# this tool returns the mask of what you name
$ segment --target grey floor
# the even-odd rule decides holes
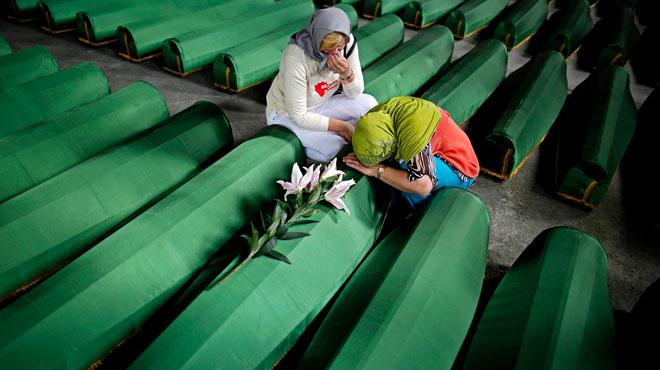
[[[537,181],[539,156],[536,150],[515,178],[504,183],[483,175],[471,189],[489,206],[491,218],[488,275],[500,274],[513,263],[527,245],[542,231],[550,227],[563,225],[577,227],[594,234],[602,243],[609,258],[609,286],[614,308],[629,311],[647,286],[660,277],[660,240],[646,232],[643,226],[630,219],[622,194],[622,183],[618,172],[613,180],[606,198],[600,207],[590,212],[558,200],[543,190]],[[77,41],[73,34],[50,35],[40,31],[33,23],[21,24],[0,20],[0,32],[15,51],[38,44],[48,48],[63,68],[85,61],[90,61],[98,64],[108,78],[113,92],[137,80],[145,80],[157,87],[165,96],[171,113],[175,114],[199,100],[205,100],[218,104],[230,118],[236,143],[244,141],[265,126],[265,97],[269,83],[263,84],[242,94],[232,94],[216,90],[212,85],[209,70],[184,79],[164,72],[156,61],[135,64],[118,57],[112,45],[98,48],[87,47]],[[575,56],[568,59],[568,83],[571,90],[588,76],[587,72],[577,69]],[[509,54],[508,72],[515,70],[530,59],[522,46]],[[653,89],[636,83],[631,72],[631,90],[638,107]],[[461,56],[477,44],[475,40],[456,41],[453,60]],[[407,30],[406,40],[416,32]],[[361,18],[360,24],[367,23]]]

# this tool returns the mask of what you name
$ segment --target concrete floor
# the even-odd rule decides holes
[[[482,175],[471,189],[489,206],[491,217],[488,276],[499,275],[510,265],[541,231],[554,226],[564,225],[580,228],[593,234],[601,241],[609,257],[609,285],[614,309],[629,311],[647,286],[660,277],[660,241],[630,217],[629,207],[624,202],[621,179],[618,173],[613,180],[606,198],[600,207],[590,212],[560,201],[543,190],[537,181],[539,154],[537,149],[513,180],[503,182]],[[265,126],[265,97],[269,84],[263,84],[242,94],[232,94],[216,90],[211,83],[210,71],[204,71],[185,79],[163,72],[156,60],[138,64],[119,58],[112,45],[98,48],[88,47],[77,41],[73,34],[50,35],[38,30],[34,24],[21,24],[0,20],[0,32],[15,51],[38,44],[44,46],[52,53],[63,68],[85,61],[90,61],[98,65],[108,77],[112,92],[140,79],[150,82],[164,94],[171,113],[175,114],[199,100],[206,100],[219,105],[230,119],[236,143],[244,141]],[[589,75],[576,67],[576,56],[568,59],[568,83],[571,90]],[[509,53],[508,72],[513,71],[528,61],[530,57],[521,47]],[[653,89],[636,83],[631,72],[631,90],[638,107]],[[475,46],[476,39],[456,41],[453,59],[457,59]],[[416,32],[407,30],[406,40]],[[360,25],[367,22],[361,18]]]

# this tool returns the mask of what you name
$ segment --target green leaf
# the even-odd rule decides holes
[[[303,224],[316,223],[320,221],[316,220],[311,220],[307,219],[309,220],[301,220],[295,221],[290,223],[290,226]],[[305,217],[309,217],[310,216],[306,216],[302,215]]]
[[[259,233],[252,222],[250,223],[251,227],[251,236],[245,235],[241,235],[241,237],[245,239],[248,243],[250,250],[251,253],[254,253],[259,244]]]
[[[302,215],[302,217],[310,217],[314,215],[315,214],[321,210],[317,208],[311,208],[313,209],[306,210]]]
[[[322,190],[322,186],[317,186],[314,190],[309,199],[307,204],[310,206],[314,206],[319,200],[321,196]]]
[[[261,222],[262,228],[264,230],[268,229],[267,228],[264,216],[262,211],[260,211],[259,214]]]
[[[270,257],[284,262],[288,264],[291,264],[291,262],[289,258],[283,254],[274,250],[273,250],[266,254]]]
[[[284,234],[277,239],[285,240],[289,240],[301,238],[311,235],[309,233],[303,232],[286,232],[288,233]]]
[[[277,231],[275,235],[275,236],[279,238],[281,236],[287,233],[288,231],[288,227],[286,224],[282,224]]]
[[[270,253],[275,247],[277,243],[277,239],[272,238],[266,243],[264,245],[259,251],[255,256],[259,256]]]

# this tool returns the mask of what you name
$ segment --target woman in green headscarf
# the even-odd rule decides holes
[[[346,156],[343,161],[349,166],[368,176],[375,177],[400,191],[405,202],[410,208],[414,208],[433,192],[444,187],[457,187],[465,189],[472,185],[479,172],[478,160],[468,137],[453,120],[447,112],[427,100],[411,97],[396,97],[388,100],[372,109],[358,121],[353,138],[354,152]]]

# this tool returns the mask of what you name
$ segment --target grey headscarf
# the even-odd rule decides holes
[[[320,69],[325,68],[327,61],[327,55],[321,52],[319,48],[324,37],[331,32],[339,32],[348,36],[351,32],[351,24],[349,19],[345,12],[338,8],[333,7],[329,8],[316,10],[308,25],[303,29],[294,34],[289,41],[290,44],[295,44],[302,48],[310,57],[321,62]]]

